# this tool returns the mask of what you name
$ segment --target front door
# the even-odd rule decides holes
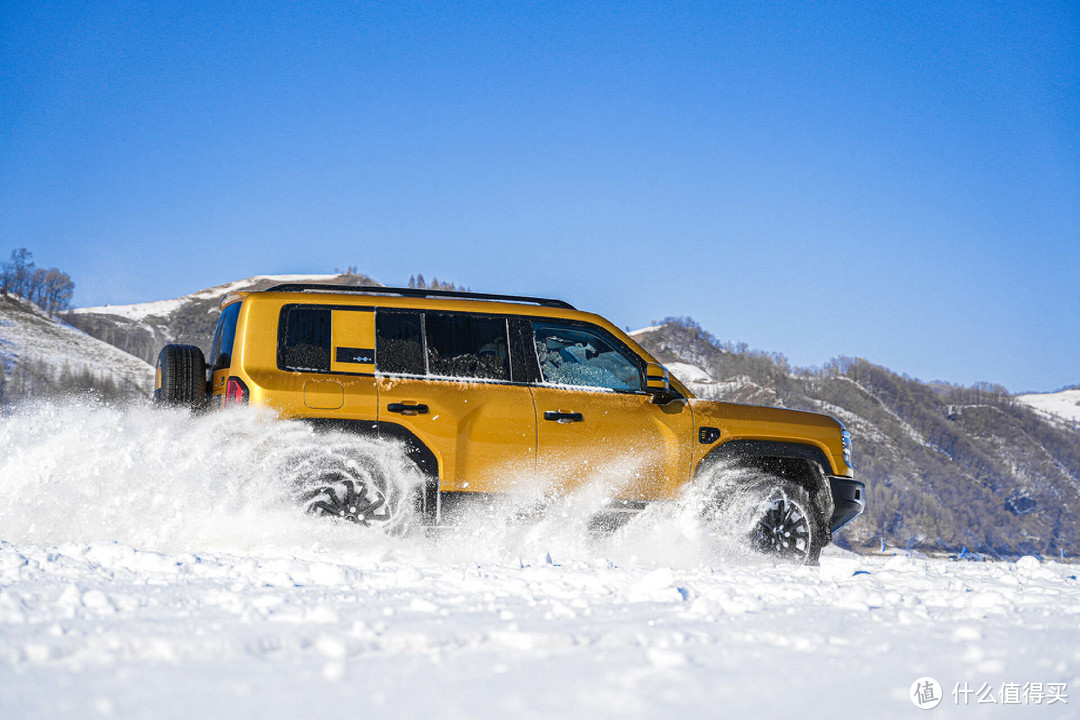
[[[663,405],[654,404],[643,384],[643,360],[599,326],[559,321],[531,320],[531,326],[541,378],[533,390],[538,426],[537,475],[556,493],[572,492],[588,483],[598,483],[611,498],[651,500],[672,498],[689,473],[692,426],[691,411],[685,399],[677,399]]]

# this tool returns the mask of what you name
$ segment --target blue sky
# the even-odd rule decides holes
[[[923,380],[1000,382],[1012,390],[1052,390],[1080,379],[1080,3],[269,3],[55,3],[0,0],[0,253],[27,246],[39,265],[65,268],[77,283],[76,305],[164,299],[254,274],[328,272],[351,265],[387,284],[403,284],[417,271],[485,291],[556,295],[633,328],[670,315],[690,315],[720,338],[786,354],[795,365],[818,365],[837,355],[860,356]]]

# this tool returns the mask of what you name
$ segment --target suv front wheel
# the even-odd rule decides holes
[[[758,498],[751,507],[750,528],[747,538],[751,549],[781,561],[799,564],[817,564],[822,546],[820,539],[821,527],[806,489],[791,482],[778,479],[772,482],[764,482],[755,494]]]
[[[799,483],[761,470],[752,466],[730,465],[717,467],[708,478],[708,489],[703,496],[704,503],[700,510],[706,525],[719,536],[741,548],[779,562],[798,564],[817,565],[822,548],[829,542],[826,526],[807,489]]]

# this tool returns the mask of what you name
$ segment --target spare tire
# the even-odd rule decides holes
[[[154,397],[155,402],[166,405],[183,406],[198,409],[204,406],[206,398],[206,365],[204,355],[199,347],[191,345],[170,344],[163,347],[158,356]]]

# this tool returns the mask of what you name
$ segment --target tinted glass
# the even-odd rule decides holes
[[[642,383],[638,360],[602,334],[576,326],[533,322],[536,349],[544,384],[548,384],[604,388],[619,391],[642,391]]]
[[[510,380],[509,358],[506,320],[502,318],[489,318],[465,315],[427,313],[425,318],[428,366],[430,375],[466,378]]]
[[[211,363],[214,371],[229,368],[231,364],[231,357],[235,336],[237,321],[242,302],[237,302],[225,308],[222,312],[216,329],[210,356]]]
[[[285,308],[282,312],[278,361],[282,369],[315,372],[330,372],[331,310],[326,308],[296,306]]]
[[[378,311],[376,319],[376,368],[383,373],[422,375],[426,372],[423,354],[421,317],[419,313],[397,313]]]

